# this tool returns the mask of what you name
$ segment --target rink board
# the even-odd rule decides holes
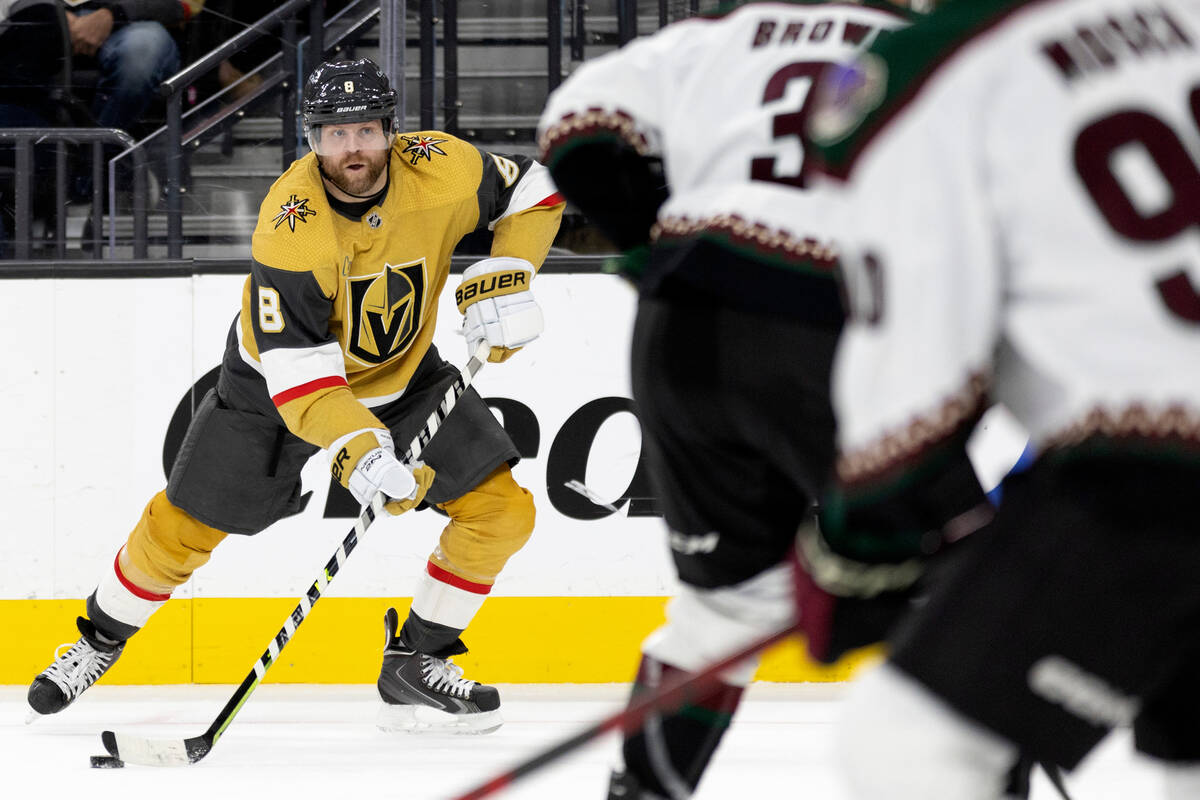
[[[641,640],[663,620],[664,597],[590,597],[528,598],[502,597],[486,603],[465,638],[472,652],[454,659],[475,679],[500,683],[603,683],[631,681],[635,674]],[[105,681],[117,684],[240,683],[296,603],[285,599],[213,598],[169,602],[133,640]],[[318,604],[267,674],[266,682],[347,684],[374,682],[378,676],[383,641],[382,616],[390,604],[405,612],[408,599],[332,598]],[[83,613],[83,601],[0,601],[0,616],[6,628],[15,621],[15,649],[0,667],[0,683],[27,683],[47,662],[55,647],[73,635],[74,616]],[[766,655],[756,677],[766,681],[838,681],[846,679],[869,652],[825,668],[808,662],[797,642],[781,644]]]
[[[6,354],[0,411],[11,430],[0,442],[0,630],[18,632],[15,652],[0,663],[0,683],[24,683],[46,664],[55,645],[75,638],[72,622],[149,499],[165,485],[165,469],[201,391],[219,363],[228,327],[240,302],[243,276],[188,276],[0,279],[0,317],[23,336]],[[635,295],[614,275],[544,275],[533,286],[546,315],[546,333],[506,364],[485,366],[476,384],[523,452],[514,476],[533,493],[538,510],[534,537],[510,561],[465,639],[473,651],[460,660],[474,675],[500,682],[607,682],[631,679],[641,639],[662,621],[664,602],[676,589],[661,519],[648,480],[628,385],[628,356]],[[307,509],[254,537],[229,537],[132,643],[110,680],[123,683],[239,682],[352,526],[355,512],[337,504],[322,453],[303,470],[303,489],[311,494]],[[404,608],[446,519],[428,511],[383,519],[371,528],[269,677],[279,681],[344,683],[375,680],[382,640],[381,617],[389,603]],[[766,660],[759,677],[768,680],[840,680],[851,668],[819,669],[794,646],[782,648]],[[442,297],[435,342],[450,361],[466,360],[453,298]],[[584,481],[614,512],[563,488],[570,479]]]

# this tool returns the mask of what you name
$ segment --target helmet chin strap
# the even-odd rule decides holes
[[[361,200],[371,199],[379,195],[384,190],[382,189],[371,194],[361,195],[350,192],[335,181],[326,173],[319,159],[318,160],[318,167],[319,173],[325,181],[327,181],[333,185],[340,191],[349,196]],[[385,167],[388,178],[390,181],[390,161]],[[389,182],[386,179],[384,186]]]

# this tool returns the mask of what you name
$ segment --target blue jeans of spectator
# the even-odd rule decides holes
[[[91,112],[100,127],[121,129],[127,132],[137,123],[157,95],[159,84],[178,70],[180,63],[179,49],[171,35],[160,23],[153,21],[135,21],[116,27],[94,56],[99,69],[99,79]],[[84,164],[82,174],[77,175],[72,182],[73,199],[85,200],[92,195],[92,183],[90,173]],[[123,148],[105,145],[106,159]],[[80,16],[95,12],[89,9],[78,12]]]
[[[101,72],[92,113],[100,126],[128,130],[136,123],[156,96],[159,84],[178,70],[180,62],[179,50],[173,38],[160,23],[152,21],[135,21],[116,28],[95,55]],[[81,10],[80,15],[94,12]]]

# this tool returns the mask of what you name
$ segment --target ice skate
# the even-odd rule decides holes
[[[29,689],[27,697],[30,708],[37,715],[46,715],[56,713],[68,706],[81,694],[95,683],[119,658],[125,646],[125,642],[111,642],[103,639],[89,619],[79,617],[76,624],[82,636],[74,645],[63,644],[59,646],[54,662],[35,678]]]
[[[385,704],[378,717],[378,727],[385,731],[450,733],[455,734],[485,734],[498,729],[503,722],[499,709],[500,701],[497,689],[462,678],[463,670],[447,658],[411,650],[404,645],[396,634],[398,627],[398,616],[395,609],[389,609],[385,616],[386,643],[382,668],[377,687]]]

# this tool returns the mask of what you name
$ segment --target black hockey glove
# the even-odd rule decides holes
[[[651,228],[656,221],[658,209],[669,195],[660,159],[641,156],[621,141],[605,139],[576,144],[548,165],[558,191],[572,203],[622,252],[649,244]]]

